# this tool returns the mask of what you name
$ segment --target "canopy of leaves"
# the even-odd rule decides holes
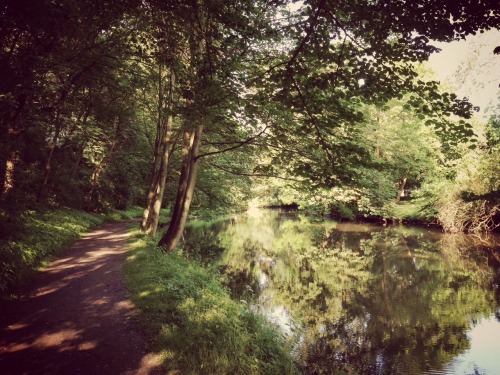
[[[172,114],[175,118],[174,146],[182,129],[204,124],[205,132],[199,156],[208,159],[200,174],[198,204],[212,206],[216,201],[230,203],[247,195],[248,183],[234,184],[229,176],[282,174],[302,182],[302,187],[348,187],[362,189],[381,164],[366,141],[366,124],[371,121],[366,105],[381,105],[404,98],[403,109],[415,112],[415,130],[422,122],[434,128],[445,150],[451,151],[474,135],[469,123],[474,107],[470,102],[440,90],[437,82],[419,78],[416,62],[424,61],[436,50],[431,41],[450,41],[500,26],[499,6],[495,2],[439,1],[309,0],[297,5],[290,1],[250,0],[141,1],[117,0],[103,2],[62,0],[37,2],[5,0],[0,7],[0,135],[0,172],[2,184],[2,203],[11,213],[48,202],[96,210],[142,202],[146,192],[155,141],[159,124],[169,115],[161,89],[168,71],[177,75]],[[178,147],[174,147],[169,182],[172,190],[179,164]],[[384,159],[385,165],[401,166],[411,159],[408,154]],[[412,172],[415,179],[424,167],[416,161]],[[264,151],[267,162],[254,169],[257,159]],[[221,156],[237,149],[236,157]],[[405,139],[403,128],[394,133]],[[174,195],[167,191],[167,204]]]

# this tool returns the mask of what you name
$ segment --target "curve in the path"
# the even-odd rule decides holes
[[[136,309],[128,297],[122,282],[121,269],[127,244],[127,227],[130,222],[108,224],[88,234],[63,255],[38,274],[33,283],[33,288],[29,290],[18,300],[0,304],[0,374],[155,374],[159,373],[156,356],[148,351],[148,339],[136,323]]]

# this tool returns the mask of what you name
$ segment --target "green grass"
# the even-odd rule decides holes
[[[144,209],[144,208],[138,206],[134,206],[124,210],[111,210],[105,214],[105,217],[106,221],[119,221],[136,218],[142,217]]]
[[[284,337],[266,322],[264,318],[250,311],[247,305],[231,299],[228,292],[220,283],[220,276],[195,261],[184,258],[179,253],[165,254],[156,249],[153,241],[136,232],[135,241],[132,245],[124,270],[126,284],[132,294],[132,299],[141,311],[142,321],[155,339],[156,350],[161,353],[163,364],[166,370],[186,374],[294,374],[293,363]]]
[[[435,218],[435,213],[429,210],[428,204],[429,205],[427,201],[423,199],[416,199],[408,201],[402,201],[398,204],[394,206],[394,217],[401,220],[420,221],[424,222],[431,221]]]
[[[19,216],[15,229],[0,240],[0,295],[7,296],[26,283],[34,273],[38,269],[54,256],[59,254],[80,238],[82,234],[108,221],[118,221],[139,216],[143,213],[138,206],[124,211],[110,211],[106,214],[93,214],[77,210],[64,208],[40,212],[28,211]]]

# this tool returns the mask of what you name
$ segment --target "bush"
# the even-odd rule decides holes
[[[500,215],[500,204],[492,200],[478,199],[466,201],[457,194],[452,195],[441,204],[438,216],[439,220],[446,231],[454,233],[461,232],[466,232],[475,233],[492,231],[500,226],[499,213]]]
[[[500,147],[489,148],[484,146],[464,155],[455,168],[456,174],[455,180],[444,184],[437,202],[438,218],[447,232],[486,232],[494,230],[500,226],[500,163]]]

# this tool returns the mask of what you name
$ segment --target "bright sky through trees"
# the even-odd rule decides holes
[[[486,108],[498,101],[500,80],[500,55],[493,54],[494,48],[500,44],[500,30],[491,30],[483,34],[477,34],[464,40],[448,43],[433,43],[443,50],[439,53],[431,56],[429,61],[431,68],[436,71],[437,79],[444,84],[451,87],[460,96],[467,96],[474,105],[480,106],[479,116],[484,116]]]

